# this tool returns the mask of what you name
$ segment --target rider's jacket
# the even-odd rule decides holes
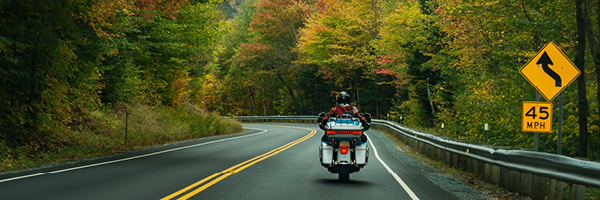
[[[347,111],[349,111],[354,115],[358,116],[362,121],[366,121],[366,120],[359,112],[357,108],[348,104],[337,104],[335,108],[334,106],[327,115],[323,118],[325,121],[335,113],[340,116],[346,112]]]

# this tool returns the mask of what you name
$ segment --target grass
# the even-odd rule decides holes
[[[213,113],[209,113],[191,104],[185,104],[177,108],[169,107],[155,107],[137,103],[127,104],[123,103],[110,108],[106,108],[90,112],[85,118],[84,122],[70,127],[58,133],[50,143],[43,148],[33,142],[29,144],[10,148],[0,140],[0,172],[5,172],[24,169],[62,162],[107,155],[153,146],[198,138],[236,133],[243,131],[240,123],[233,119],[225,118]],[[125,136],[126,120],[128,118],[127,140]]]

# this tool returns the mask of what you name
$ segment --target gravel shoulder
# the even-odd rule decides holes
[[[527,196],[520,195],[517,193],[513,193],[497,185],[485,182],[479,175],[466,172],[453,168],[443,162],[430,159],[410,147],[406,144],[391,135],[379,130],[371,130],[366,133],[370,136],[374,136],[380,139],[389,151],[416,171],[420,172],[438,185],[461,199],[475,199],[498,200],[526,200],[531,199]]]

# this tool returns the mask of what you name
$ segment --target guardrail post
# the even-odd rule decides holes
[[[550,181],[550,185],[548,189],[549,191],[548,196],[548,200],[561,200],[562,198],[563,188],[564,184],[563,182],[552,179]]]
[[[510,171],[509,169],[505,167],[501,167],[500,170],[500,183],[499,185],[504,188],[508,188],[510,185]]]
[[[458,154],[453,153],[451,154],[452,156],[452,166],[456,169],[460,169]]]
[[[521,184],[520,193],[529,196],[531,196],[532,192],[532,174],[522,173],[521,174]]]
[[[481,177],[485,177],[485,165],[486,163],[480,160],[478,162],[478,173]]]
[[[491,168],[491,182],[494,184],[499,184],[500,182],[500,167],[495,165],[492,165]]]
[[[473,173],[473,161],[472,161],[473,159],[469,157],[465,157],[465,163],[466,171],[469,172]]]
[[[467,165],[466,156],[457,154],[458,158],[458,168],[463,171],[466,171],[467,167]]]
[[[429,157],[430,156],[430,152],[429,150],[430,148],[428,144],[424,143],[423,142],[422,147],[423,151],[422,154]]]
[[[546,178],[535,175],[533,175],[532,184],[531,190],[532,192],[531,196],[530,196],[532,200],[544,200],[546,196],[547,192],[547,190],[546,188],[548,179]]]
[[[492,165],[488,163],[485,163],[484,166],[484,180],[491,183],[492,181]]]
[[[581,200],[585,199],[585,195],[586,187],[582,185],[574,184],[572,184],[570,190],[569,199],[572,200]]]
[[[509,181],[509,188],[507,188],[509,191],[514,192],[520,192],[520,172],[518,171],[510,170]]]
[[[479,160],[475,159],[473,159],[472,162],[472,173],[475,174],[479,174]]]
[[[450,166],[451,166],[451,155],[449,151],[445,150],[443,153],[443,158],[444,162]]]

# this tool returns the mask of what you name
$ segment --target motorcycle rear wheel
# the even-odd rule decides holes
[[[349,174],[351,173],[339,173],[339,181],[344,181],[342,182],[349,181]]]

